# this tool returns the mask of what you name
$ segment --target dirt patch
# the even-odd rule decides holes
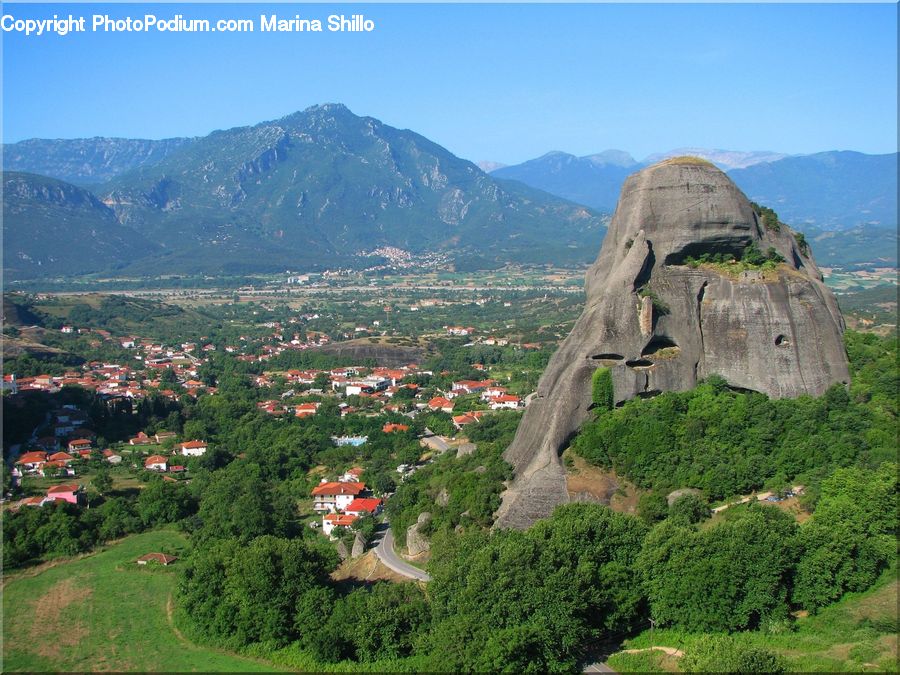
[[[866,619],[874,620],[882,618],[898,616],[898,586],[900,583],[896,579],[875,593],[863,599],[860,599],[856,608],[853,612],[854,617],[859,620]]]
[[[380,580],[394,582],[409,582],[409,579],[387,568],[376,556],[374,550],[371,550],[358,558],[345,560],[331,576],[336,581],[355,581],[372,582]]]
[[[636,487],[623,478],[619,477],[614,471],[607,471],[590,464],[579,456],[566,449],[563,455],[566,469],[567,490],[571,501],[594,501],[608,506],[615,512],[636,514],[640,492]]]
[[[78,586],[75,578],[67,578],[54,585],[42,596],[33,602],[31,612],[32,623],[28,634],[29,650],[40,656],[55,659],[60,657],[64,649],[76,646],[90,633],[82,622],[61,616],[65,609],[76,603],[83,603],[92,595],[92,589]],[[46,639],[49,634],[54,639]]]
[[[790,497],[774,504],[779,508],[793,516],[797,523],[802,523],[809,519],[811,514],[802,508],[797,497]]]

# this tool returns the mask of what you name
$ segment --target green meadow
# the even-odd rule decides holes
[[[176,586],[179,561],[168,567],[156,565],[138,566],[134,561],[147,552],[179,553],[186,545],[185,536],[173,530],[158,530],[129,537],[94,554],[7,576],[3,592],[3,671],[270,671],[277,668],[269,663],[194,644],[184,638],[172,621],[172,597]]]

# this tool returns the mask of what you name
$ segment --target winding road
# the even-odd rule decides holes
[[[418,568],[406,562],[399,557],[394,550],[393,539],[393,534],[389,527],[381,531],[381,538],[374,550],[377,557],[383,564],[393,571],[409,578],[420,581],[430,581],[430,575]]]

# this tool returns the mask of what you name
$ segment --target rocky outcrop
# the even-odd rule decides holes
[[[499,527],[526,527],[569,499],[559,455],[588,416],[591,405],[591,376],[599,366],[611,369],[615,402],[693,388],[699,380],[714,374],[724,377],[734,388],[759,391],[775,398],[822,394],[832,383],[849,381],[848,363],[842,340],[843,321],[832,293],[827,289],[809,251],[786,226],[766,227],[747,199],[725,174],[708,163],[688,157],[663,162],[632,175],[626,182],[600,254],[586,275],[586,306],[576,325],[549,363],[505,457],[514,467],[515,477],[505,494],[496,520]],[[753,249],[785,259],[773,269],[740,273],[727,265],[695,264],[703,256],[729,255],[739,259]]]
[[[355,558],[364,554],[366,549],[367,543],[365,538],[361,532],[357,532],[354,538],[351,553],[350,552],[351,557]]]
[[[430,550],[430,543],[425,535],[419,531],[431,521],[431,514],[428,512],[423,512],[417,517],[417,522],[408,528],[406,537],[407,549],[410,556],[415,556]]]
[[[463,443],[457,448],[457,452],[456,457],[458,459],[468,456],[472,454],[476,451],[476,445],[473,443]]]

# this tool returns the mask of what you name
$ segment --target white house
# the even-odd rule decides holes
[[[318,512],[333,512],[342,511],[359,495],[365,490],[365,484],[357,482],[328,482],[323,480],[312,492],[314,500],[313,509]]]
[[[180,450],[182,455],[187,456],[202,456],[207,450],[207,445],[206,441],[195,440],[180,444]]]
[[[168,461],[166,457],[159,455],[152,455],[145,460],[145,469],[153,471],[166,472],[168,467]]]
[[[322,529],[324,534],[330,536],[335,527],[349,527],[356,521],[358,517],[354,515],[349,515],[338,513],[329,513],[323,516]]]

